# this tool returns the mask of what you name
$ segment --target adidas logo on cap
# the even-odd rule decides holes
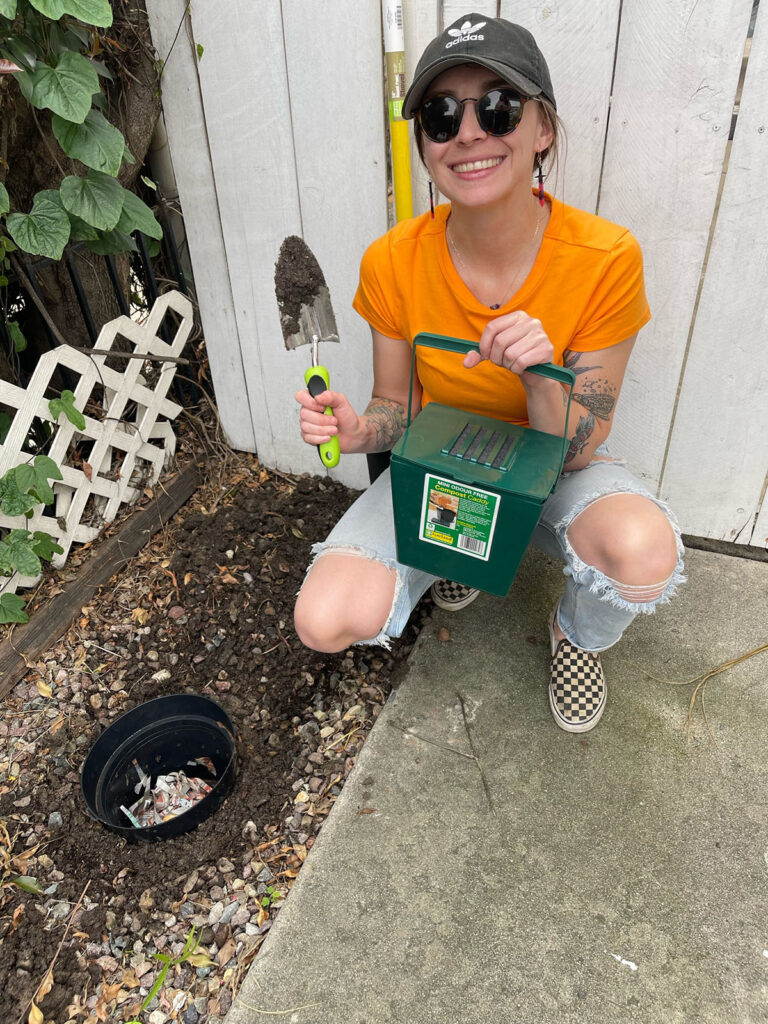
[[[460,43],[472,41],[480,41],[484,40],[484,36],[476,33],[486,25],[485,21],[472,25],[471,21],[467,20],[457,29],[452,28],[448,30],[448,34],[454,38],[446,44],[446,49],[450,48]]]

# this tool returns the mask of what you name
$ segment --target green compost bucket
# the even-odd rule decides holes
[[[554,491],[561,473],[567,447],[567,434],[561,437],[431,402],[411,421],[411,404],[417,345],[446,350],[463,356],[479,347],[475,342],[422,332],[413,341],[407,429],[391,451],[391,472],[397,555],[399,562],[489,593],[506,596],[548,497]],[[572,370],[549,363],[530,367],[529,371],[569,385],[566,426],[575,376]]]

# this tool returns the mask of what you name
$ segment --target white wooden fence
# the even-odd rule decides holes
[[[685,532],[765,547],[768,542],[768,362],[765,357],[768,297],[768,0],[759,8],[748,46],[753,0],[651,4],[646,0],[474,0],[403,0],[409,80],[422,47],[438,30],[465,13],[502,16],[530,27],[547,57],[568,139],[567,157],[553,189],[562,199],[630,227],[643,247],[653,320],[643,331],[630,365],[611,440],[648,484],[676,508]],[[363,247],[387,228],[385,127],[380,0],[231,0],[193,4],[185,19],[186,0],[147,0],[155,45],[167,62],[162,76],[165,116],[190,243],[205,333],[223,422],[233,446],[257,451],[265,463],[289,471],[321,471],[316,454],[299,441],[293,394],[302,381],[307,349],[284,351],[273,288],[274,261],[284,236],[301,233],[318,257],[331,289],[342,341],[321,354],[336,385],[363,408],[371,388],[368,329],[350,309]],[[367,480],[363,457],[344,457],[334,476],[358,486]],[[416,210],[425,208],[424,183],[413,152]],[[733,107],[740,89],[740,106],[730,142]]]

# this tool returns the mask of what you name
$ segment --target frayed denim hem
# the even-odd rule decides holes
[[[631,613],[653,614],[659,605],[669,603],[680,585],[687,581],[684,571],[684,549],[679,525],[675,515],[666,503],[658,499],[642,488],[630,486],[618,486],[607,492],[598,491],[584,497],[554,526],[569,560],[563,569],[564,575],[572,577],[577,584],[584,587],[598,598],[621,610]],[[585,563],[578,555],[568,539],[567,531],[579,514],[595,502],[618,493],[630,493],[648,498],[665,514],[675,535],[678,560],[671,576],[665,581],[659,581],[659,585],[665,584],[662,592],[651,601],[629,601],[620,592],[621,583],[608,576],[598,569]]]
[[[402,577],[395,560],[382,557],[374,551],[360,546],[320,542],[314,544],[311,549],[313,557],[307,569],[305,578],[317,560],[324,555],[329,553],[353,556],[380,563],[388,569],[395,569],[395,587],[392,605],[387,619],[382,629],[378,635],[370,639],[358,641],[351,646],[366,646],[371,645],[383,647],[390,651],[392,638],[388,633],[398,602],[403,586]]]

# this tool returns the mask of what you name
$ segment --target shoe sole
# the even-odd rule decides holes
[[[605,698],[599,710],[594,717],[587,722],[574,725],[563,720],[552,697],[552,688],[548,684],[548,695],[550,707],[555,723],[561,730],[571,733],[584,733],[594,729],[602,717],[607,701],[607,686],[604,679],[603,682]],[[556,605],[549,619],[548,624],[551,646],[551,654],[554,658],[558,642],[555,637],[554,626],[559,605]]]

